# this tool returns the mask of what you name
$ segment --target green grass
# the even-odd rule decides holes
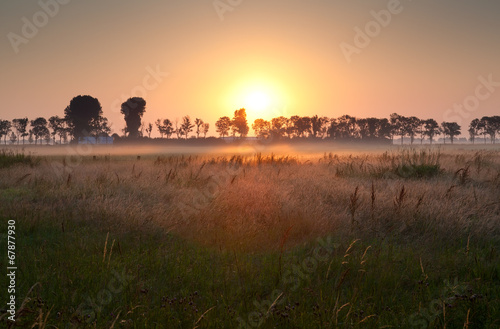
[[[241,252],[200,247],[171,234],[153,230],[116,233],[104,223],[100,228],[70,220],[59,221],[34,213],[26,212],[22,218],[17,218],[18,307],[23,299],[29,298],[16,323],[19,327],[28,327],[48,315],[46,323],[60,328],[73,327],[82,328],[87,327],[110,328],[116,319],[115,327],[148,328],[251,328],[257,325],[263,328],[379,328],[385,326],[425,328],[462,327],[468,318],[470,328],[497,328],[500,315],[500,258],[498,254],[498,242],[470,241],[467,251],[467,239],[436,239],[432,245],[423,245],[417,241],[401,241],[397,238],[353,240],[347,237],[333,236],[323,238],[329,249],[317,249],[325,245],[315,241],[284,251],[280,276],[279,252]],[[116,273],[127,279],[122,284],[116,279]],[[6,300],[6,289],[1,289],[0,298]],[[28,291],[36,282],[40,284],[27,296]]]
[[[19,164],[34,166],[38,164],[40,160],[39,158],[33,157],[30,155],[26,155],[22,152],[17,152],[6,150],[0,150],[0,168],[5,168],[10,167],[14,165]]]

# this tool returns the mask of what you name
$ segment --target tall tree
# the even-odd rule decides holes
[[[390,117],[390,121],[394,128],[394,130],[395,134],[401,137],[401,143],[403,146],[404,140],[404,136],[408,135],[409,131],[410,119],[404,116],[400,115],[396,113],[392,113]]]
[[[202,127],[204,123],[204,121],[202,119],[196,118],[194,122],[194,123],[196,127],[196,135],[198,139],[199,137],[199,136],[202,131]]]
[[[8,120],[0,120],[0,141],[3,136],[4,138],[4,142],[6,145],[6,138],[9,133],[11,130],[11,122]]]
[[[155,124],[159,133],[160,133],[160,138],[164,139],[163,138],[164,132],[162,121],[161,119],[157,119],[155,122]]]
[[[189,116],[184,116],[183,118],[183,122],[181,125],[181,129],[187,140],[188,138],[188,136],[191,131],[193,131],[194,123],[193,125]]]
[[[146,110],[146,102],[143,98],[139,97],[133,97],[124,102],[121,106],[121,112],[124,116],[126,124],[126,132],[130,138],[137,138],[140,136],[139,131],[141,124],[142,117]]]
[[[55,136],[59,134],[59,136],[61,136],[60,133],[61,130],[65,129],[64,124],[64,119],[59,117],[60,116],[51,116],[48,121],[50,129],[52,130],[51,134],[55,145],[56,141]],[[61,143],[61,139],[60,137],[60,141]]]
[[[406,118],[406,129],[407,133],[410,138],[410,144],[413,144],[414,140],[415,137],[419,130],[419,128],[421,124],[421,120],[415,116],[411,116],[413,117]]]
[[[41,139],[49,134],[49,131],[47,127],[47,121],[44,117],[40,117],[33,120],[30,122],[32,128],[31,130],[32,132],[35,137],[35,146],[37,143],[38,139]]]
[[[234,132],[240,134],[240,137],[244,137],[248,135],[249,129],[248,122],[247,124],[247,119],[246,110],[243,108],[239,109],[234,112],[234,116],[232,120],[232,127],[234,127]]]
[[[148,135],[148,138],[151,138],[151,132],[152,134],[153,127],[152,123],[148,123],[148,124],[145,130]]]
[[[89,135],[91,130],[90,124],[92,120],[98,119],[98,117],[102,115],[102,108],[100,102],[94,97],[86,95],[84,96],[80,95],[73,98],[68,107],[64,110],[65,118],[71,134],[75,140]]]
[[[228,136],[228,134],[231,128],[232,123],[230,118],[226,116],[219,118],[215,124],[216,128],[216,132],[219,133],[220,137],[225,138],[223,137]]]
[[[183,136],[184,133],[182,129],[182,126],[179,126],[179,121],[176,117],[175,123],[175,127],[174,132],[176,135],[178,140],[179,139]]]
[[[202,131],[204,135],[204,138],[206,138],[206,136],[209,130],[210,125],[208,124],[210,123],[204,123],[202,126]]]
[[[475,138],[479,135],[482,128],[481,121],[477,118],[471,121],[468,129],[470,140],[474,145],[475,142]]]
[[[439,135],[441,134],[441,130],[437,122],[433,119],[427,119],[429,120],[425,120],[424,127],[424,134],[429,137],[430,145],[431,143],[432,145],[434,136]]]
[[[17,133],[17,141],[19,145],[20,136],[21,136],[23,140],[23,144],[24,146],[24,141],[26,136],[28,136],[27,130],[28,118],[17,118],[19,119],[14,119],[12,122],[14,128],[16,129]]]
[[[454,141],[454,137],[460,135],[461,133],[461,127],[455,122],[442,122],[441,127],[442,127],[442,131],[446,139],[446,136],[449,136],[451,141],[452,145]]]

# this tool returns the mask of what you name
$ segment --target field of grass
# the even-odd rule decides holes
[[[500,148],[390,148],[385,151],[331,151],[309,154],[291,152],[175,154],[124,155],[100,153],[84,155],[22,155],[6,151],[0,154],[0,202],[2,265],[5,271],[7,260],[7,221],[15,220],[16,254],[16,323],[9,322],[6,308],[8,280],[4,274],[0,282],[0,327],[23,328],[500,328]]]

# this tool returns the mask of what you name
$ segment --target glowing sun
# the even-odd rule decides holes
[[[255,91],[248,94],[245,99],[245,105],[247,110],[254,113],[259,114],[263,114],[266,110],[267,109],[271,102],[269,95],[261,91]]]

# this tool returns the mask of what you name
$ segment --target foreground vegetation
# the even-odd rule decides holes
[[[5,233],[7,220],[15,219],[18,263],[16,324],[8,322],[6,313],[0,314],[2,326],[52,328],[388,328],[498,328],[500,324],[500,150],[412,149],[394,149],[387,152],[308,155],[292,154],[212,155],[88,156],[50,156],[24,161],[2,161],[0,172],[0,215]],[[7,290],[1,288],[0,300],[7,300]],[[4,151],[3,157],[20,157]]]

